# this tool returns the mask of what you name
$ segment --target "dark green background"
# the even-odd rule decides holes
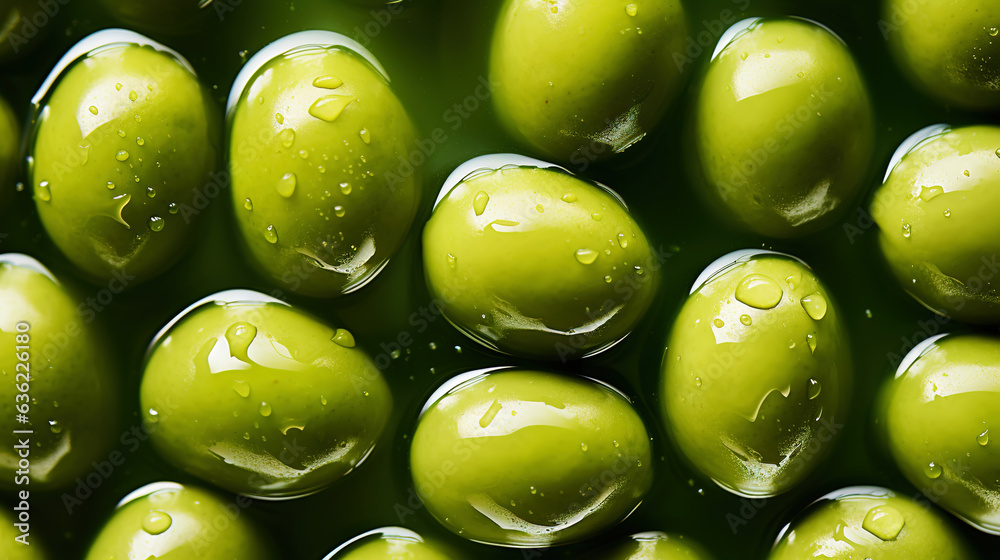
[[[619,190],[654,244],[670,249],[657,301],[631,337],[604,355],[559,367],[609,381],[633,396],[651,431],[657,464],[655,488],[626,523],[595,539],[602,541],[640,531],[659,530],[686,534],[705,544],[718,558],[763,558],[780,528],[814,498],[845,485],[885,485],[911,497],[918,491],[901,477],[878,438],[873,407],[878,388],[912,344],[940,329],[940,323],[899,289],[878,256],[874,227],[851,240],[842,225],[856,225],[864,200],[853,201],[836,227],[806,239],[777,242],[740,233],[713,219],[695,195],[687,172],[682,118],[692,101],[689,87],[654,133],[618,161],[576,171]],[[232,9],[221,19],[211,12],[200,32],[181,37],[149,33],[188,57],[223,106],[231,83],[246,58],[272,40],[301,29],[330,29],[356,38],[367,24],[370,36],[363,40],[389,71],[395,89],[425,138],[440,127],[448,136],[423,167],[426,195],[416,226],[392,263],[374,282],[354,295],[328,301],[291,297],[287,300],[334,324],[347,327],[373,356],[388,350],[402,332],[414,340],[384,372],[397,399],[392,422],[377,450],[357,472],[315,496],[286,502],[256,502],[244,512],[267,529],[287,559],[317,559],[356,534],[385,525],[402,525],[457,546],[474,559],[575,558],[593,542],[535,554],[470,544],[448,534],[422,509],[400,520],[395,504],[405,505],[411,495],[407,464],[408,439],[419,407],[434,388],[450,376],[469,369],[506,364],[531,365],[480,349],[439,318],[421,333],[409,323],[411,315],[431,303],[420,268],[420,227],[444,178],[458,164],[479,154],[520,150],[499,128],[489,103],[483,103],[456,129],[450,108],[473,94],[487,71],[487,50],[499,0],[411,0],[393,14],[382,8],[335,0],[245,0],[237,6],[221,1]],[[856,369],[851,414],[828,459],[798,489],[755,506],[716,487],[680,460],[663,432],[657,409],[657,373],[667,331],[693,280],[707,263],[730,250],[748,247],[774,248],[804,258],[827,284],[851,333]],[[890,59],[879,25],[878,1],[687,0],[691,31],[711,39],[685,74],[689,81],[707,61],[730,9],[734,17],[798,15],[821,21],[842,36],[858,59],[876,106],[877,143],[865,195],[879,182],[892,151],[911,132],[938,121],[961,125],[996,121],[996,115],[957,112],[927,98],[908,84]],[[145,346],[160,327],[190,302],[221,289],[244,287],[269,292],[276,289],[244,263],[225,193],[210,206],[194,246],[170,273],[116,296],[97,321],[113,341],[126,403],[120,431],[137,425],[137,390]],[[160,480],[194,481],[168,466],[146,443],[133,453],[119,443],[127,459],[84,504],[68,516],[58,493],[33,496],[32,538],[46,543],[61,558],[79,557],[120,498],[144,483]],[[85,34],[117,24],[92,0],[71,0],[48,25],[37,49],[0,70],[0,92],[27,118],[30,98],[58,57]],[[31,253],[71,285],[82,300],[101,290],[81,280],[42,232],[27,188],[0,219],[0,250]],[[954,525],[986,558],[995,557],[1000,542],[954,520]]]

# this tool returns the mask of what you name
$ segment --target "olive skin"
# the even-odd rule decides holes
[[[624,542],[610,546],[607,550],[587,556],[587,560],[711,560],[711,556],[698,544],[680,535],[672,535],[659,532],[648,532],[632,535]]]
[[[30,526],[28,535],[24,538],[22,532],[14,525],[18,522],[5,507],[4,511],[0,512],[0,556],[8,560],[44,560],[48,557],[37,535],[31,535]],[[27,545],[14,540],[19,537],[27,541]]]
[[[673,57],[683,52],[688,26],[679,0],[650,0],[635,3],[592,0],[567,0],[557,4],[524,0],[506,0],[494,28],[490,59],[490,72],[496,111],[508,131],[525,145],[557,161],[586,165],[592,160],[604,160],[640,141],[657,123],[682,84],[682,67]]]
[[[229,0],[218,0],[216,5],[212,0],[102,0],[103,7],[116,18],[125,23],[130,27],[147,31],[179,35],[192,33],[198,31],[209,13],[219,16],[220,22],[228,12],[232,12],[238,4]]]
[[[892,272],[905,290],[919,302],[936,313],[968,323],[993,324],[1000,322],[1000,287],[995,280],[997,269],[996,256],[1000,250],[1000,225],[995,218],[1000,205],[1000,158],[996,155],[1000,142],[1000,126],[974,126],[955,129],[928,139],[904,155],[874,194],[871,213],[879,227],[879,244]]]
[[[866,88],[846,46],[834,33],[819,24],[799,19],[758,20],[714,56],[698,89],[693,115],[693,147],[702,181],[699,190],[713,209],[735,224],[761,235],[779,238],[791,238],[811,233],[830,225],[859,192],[870,164],[874,138],[873,112]]]
[[[627,399],[611,388],[586,378],[534,371],[509,369],[466,373],[445,386],[446,393],[439,398],[432,397],[418,421],[410,452],[410,465],[416,493],[432,515],[448,529],[474,542],[513,547],[536,547],[563,544],[585,539],[621,521],[637,507],[653,481],[650,440],[642,421]]]
[[[0,428],[10,435],[15,430],[31,429],[30,472],[30,490],[46,490],[64,488],[91,471],[93,462],[105,458],[115,431],[117,415],[117,388],[113,379],[109,349],[93,325],[78,313],[77,301],[38,261],[21,254],[0,254],[0,343],[11,350],[0,355],[0,416]],[[8,446],[0,451],[0,490],[24,489],[18,474],[18,449]],[[17,409],[25,393],[31,397],[26,410]],[[19,424],[14,418],[23,412],[30,420],[30,424]],[[30,374],[30,380],[24,385],[26,373]]]
[[[611,192],[554,169],[519,167],[478,173],[458,184],[439,202],[424,230],[424,266],[430,292],[440,303],[445,316],[469,337],[493,349],[518,356],[564,360],[594,354],[618,342],[633,329],[655,297],[660,279],[661,261],[624,205]]]
[[[131,44],[118,44],[94,51],[67,69],[44,104],[31,151],[34,162],[30,175],[36,206],[46,232],[65,256],[94,281],[102,284],[113,278],[129,278],[129,286],[141,283],[169,268],[180,256],[196,231],[192,224],[201,212],[194,200],[201,195],[215,165],[218,134],[215,108],[193,73],[181,61],[153,48]]]
[[[279,558],[261,536],[262,530],[251,524],[245,509],[251,505],[250,499],[242,496],[226,499],[196,487],[166,482],[150,484],[134,492],[123,500],[98,534],[84,560],[123,560],[154,558],[161,560],[273,560]]]
[[[14,181],[18,174],[20,142],[21,138],[18,120],[8,103],[0,97],[0,217],[7,206],[14,191]]]
[[[414,532],[398,527],[388,527],[372,531],[349,541],[328,555],[324,560],[460,560],[462,556],[457,555],[452,551],[432,542],[426,540]]]
[[[971,560],[976,558],[967,548],[962,539],[945,520],[927,505],[880,487],[848,487],[824,496],[812,504],[798,517],[782,530],[768,560],[797,560],[822,557],[837,560],[851,560],[865,558],[884,560],[906,560],[917,558],[924,560]]]
[[[232,114],[230,160],[233,183],[232,202],[242,237],[255,264],[284,288],[307,296],[332,297],[356,290],[374,278],[402,243],[414,219],[422,193],[418,173],[401,154],[410,154],[416,134],[407,114],[385,79],[365,58],[346,47],[305,47],[267,61],[246,85]]]
[[[895,376],[887,382],[882,415],[889,450],[900,469],[910,482],[935,502],[979,530],[1000,535],[1000,436],[995,428],[1000,425],[1000,338],[994,335],[946,335],[912,351]]]
[[[990,0],[921,0],[915,4],[904,0],[884,0],[883,5],[883,21],[880,25],[883,34],[888,40],[897,62],[916,84],[937,99],[961,108],[986,110],[1000,107],[1000,37],[997,30],[1000,25],[1000,5]]]
[[[824,286],[806,265],[786,255],[749,252],[694,289],[674,322],[661,368],[661,405],[668,430],[683,454],[702,473],[730,492],[743,496],[766,497],[783,493],[802,481],[826,455],[845,418],[852,369],[847,337],[837,310]]]
[[[280,499],[297,497],[319,491],[352,471],[367,457],[387,422],[392,399],[383,377],[347,330],[331,328],[282,303],[251,292],[223,292],[184,312],[153,343],[142,378],[140,393],[144,422],[153,428],[150,439],[160,452],[179,468],[230,491],[263,498]]]

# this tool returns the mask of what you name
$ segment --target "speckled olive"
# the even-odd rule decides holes
[[[95,317],[92,310],[76,300],[45,267],[31,257],[19,254],[0,254],[0,344],[7,350],[0,355],[0,429],[10,435],[15,430],[32,430],[27,469],[18,464],[24,451],[11,444],[0,449],[0,489],[46,490],[67,487],[78,477],[91,472],[93,462],[105,457],[115,434],[118,392],[113,379],[109,348],[92,322]],[[30,419],[26,425],[16,420],[20,414]]]
[[[879,22],[880,31],[889,41],[897,61],[917,84],[936,98],[959,107],[977,109],[990,109],[1000,107],[1000,4],[992,0],[883,0],[883,16]]]
[[[476,542],[513,547],[539,547],[562,544],[589,538],[621,521],[637,507],[653,481],[650,438],[639,416],[624,396],[610,387],[584,377],[515,369],[469,372],[451,380],[430,398],[418,421],[409,454],[416,493],[432,515],[453,532]]]
[[[440,304],[446,318],[474,340],[505,353],[545,359],[568,359],[594,354],[618,342],[631,331],[654,299],[659,284],[661,263],[667,257],[651,248],[648,240],[619,197],[604,187],[583,181],[560,169],[541,167],[504,167],[492,158],[506,159],[504,154],[469,161],[451,176],[462,179],[451,188],[447,183],[424,231],[424,266],[431,293]],[[488,167],[464,176],[465,171],[481,167],[479,162],[488,163]]]
[[[772,496],[788,490],[804,479],[829,451],[844,422],[852,369],[847,337],[830,294],[807,265],[787,255],[749,250],[726,255],[707,268],[696,282],[673,325],[661,369],[661,405],[668,428],[680,450],[695,467],[726,490],[745,496]]]
[[[826,27],[803,19],[756,19],[736,23],[721,39],[698,90],[693,116],[693,146],[702,181],[700,191],[712,206],[734,223],[759,234],[783,238],[800,236],[830,225],[859,192],[869,167],[874,139],[873,115],[867,89],[844,42]]]
[[[192,223],[208,203],[210,192],[218,196],[220,186],[209,179],[215,164],[218,127],[214,107],[187,62],[138,34],[113,30],[97,33],[80,43],[93,49],[74,62],[58,67],[53,74],[59,76],[43,100],[31,148],[30,179],[39,216],[47,233],[63,253],[89,277],[101,283],[124,278],[130,287],[164,271],[179,258],[195,231]]]
[[[230,99],[230,164],[233,179],[232,202],[242,236],[255,264],[284,288],[305,295],[331,297],[356,290],[374,278],[401,244],[413,222],[420,198],[419,166],[413,163],[415,131],[378,61],[364,48],[342,36],[324,32],[304,32],[281,39],[251,58],[235,84]]]
[[[897,151],[884,182],[874,193],[871,213],[879,227],[880,246],[892,272],[906,291],[926,307],[939,314],[970,323],[1000,324],[1000,285],[996,280],[1000,266],[1000,222],[995,218],[1000,210],[1000,126],[977,126],[953,129],[940,125],[926,128],[910,137]]]
[[[145,423],[152,427],[151,440],[161,453],[178,467],[230,491],[271,499],[292,498],[319,491],[354,470],[371,452],[388,419],[392,399],[382,375],[347,330],[331,328],[283,303],[253,291],[237,290],[212,295],[186,309],[162,330],[151,346],[141,383],[140,398]]]
[[[606,550],[587,556],[587,560],[710,560],[711,556],[697,543],[680,535],[674,535],[653,531],[632,535],[624,541],[608,546]]]
[[[246,508],[251,505],[251,499],[242,496],[226,499],[196,487],[167,482],[160,482],[147,485],[131,493],[121,501],[90,547],[84,560],[122,560],[145,559],[172,560],[274,560],[279,557],[261,536],[262,531],[250,521]]]
[[[946,521],[925,503],[916,501],[880,487],[849,487],[827,494],[809,506],[802,514],[783,529],[770,555],[768,560],[800,560],[806,558],[827,558],[837,560],[871,559],[886,560],[972,560],[976,557],[968,550],[962,539]]]
[[[523,143],[552,159],[583,166],[623,151],[642,139],[656,124],[682,84],[681,74],[687,61],[678,64],[676,57],[683,53],[688,31],[684,12],[679,0],[614,1],[602,0],[567,0],[556,3],[527,0],[506,0],[494,28],[490,59],[492,92],[499,117],[508,130]]]
[[[0,216],[2,216],[15,189],[14,181],[18,174],[18,166],[20,162],[18,158],[21,138],[18,121],[12,109],[4,99],[0,97]]]
[[[328,555],[324,560],[461,560],[463,557],[439,544],[425,539],[415,532],[399,527],[386,527],[365,533],[343,544]]]
[[[881,416],[889,450],[903,474],[930,499],[982,531],[1000,535],[1000,336],[969,334],[935,337],[914,348],[902,362],[893,378],[887,381]]]

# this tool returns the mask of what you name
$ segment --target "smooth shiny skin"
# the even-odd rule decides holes
[[[640,141],[657,123],[682,84],[682,72],[687,62],[677,63],[687,37],[687,22],[679,0],[571,0],[555,3],[530,0],[507,0],[503,5],[494,32],[489,65],[495,103],[502,124],[524,144],[554,160],[585,167],[593,161],[606,159]]]
[[[877,559],[882,560],[972,560],[976,557],[969,551],[960,535],[926,502],[916,501],[884,488],[874,487],[849,487],[831,493],[814,502],[798,517],[783,529],[770,555],[768,560],[800,560],[811,558],[838,560]]]
[[[0,448],[0,489],[47,490],[65,488],[92,471],[92,463],[106,457],[115,433],[118,407],[118,391],[114,381],[110,349],[99,334],[90,308],[78,308],[78,301],[36,259],[20,254],[0,254],[0,344],[9,350],[0,354],[0,429],[10,435],[15,430],[32,430],[30,456],[30,488],[18,473],[19,451],[12,445]],[[23,414],[31,421],[25,425],[16,420],[18,414]]]
[[[660,280],[661,256],[652,249],[645,235],[618,198],[605,189],[553,168],[508,167],[478,172],[456,185],[439,203],[424,229],[424,266],[431,294],[440,301],[445,316],[471,338],[501,352],[526,357],[563,360],[594,354],[618,342],[631,331],[654,299]]]
[[[430,513],[449,530],[475,542],[514,547],[540,547],[569,543],[591,537],[621,521],[637,507],[652,483],[653,471],[649,436],[637,412],[618,391],[587,378],[526,370],[510,369],[468,373],[454,379],[432,396],[417,423],[410,452],[410,465],[416,492]]]
[[[215,165],[218,142],[217,112],[187,63],[153,47],[124,43],[97,48],[67,68],[43,103],[30,152],[34,160],[29,178],[38,212],[46,232],[66,257],[97,283],[106,284],[110,279],[128,278],[128,285],[136,285],[166,270],[180,257],[195,232],[194,224],[207,204],[207,192],[222,188],[209,177]]]
[[[797,237],[820,230],[837,220],[841,209],[854,200],[862,186],[870,164],[874,138],[873,115],[867,89],[845,43],[829,29],[806,19],[745,20],[734,25],[722,39],[699,87],[693,115],[694,148],[702,183],[700,188],[710,205],[735,224],[759,234],[779,238]]]
[[[249,80],[231,114],[230,166],[233,178],[232,205],[244,241],[255,264],[284,289],[311,296],[331,297],[357,290],[375,277],[402,243],[414,219],[421,195],[419,167],[410,161],[417,134],[399,100],[392,91],[387,78],[364,56],[345,46],[301,46],[265,62]]]
[[[243,496],[225,498],[196,487],[160,481],[138,489],[123,500],[97,535],[84,560],[275,560],[279,557],[262,537],[263,531],[251,523],[247,509],[253,501]]]
[[[879,23],[880,30],[889,41],[898,64],[918,86],[939,100],[961,108],[987,110],[1000,107],[1000,10],[1000,4],[992,0],[921,0],[915,3],[905,0],[883,0],[883,16]]]
[[[825,287],[805,264],[784,254],[750,251],[724,257],[713,265],[721,269],[693,289],[673,325],[661,369],[661,406],[669,432],[682,452],[695,467],[725,489],[738,495],[762,497],[783,493],[802,481],[823,459],[843,425],[852,371],[847,338],[837,309]]]
[[[212,0],[100,0],[105,9],[129,27],[158,33],[177,34],[189,34],[198,31],[207,17],[213,16],[223,21],[228,14],[238,8],[239,4],[230,0],[217,0],[214,5]]]
[[[931,341],[914,349],[904,361],[894,378],[887,382],[882,415],[888,447],[899,468],[911,483],[933,501],[982,531],[1000,535],[1000,336],[975,334],[957,335],[951,334]]]
[[[463,557],[436,543],[425,539],[417,533],[400,527],[387,527],[374,530],[354,538],[330,553],[324,560],[461,560]]]
[[[392,400],[384,378],[347,330],[329,327],[283,303],[252,292],[223,292],[189,308],[158,336],[150,352],[141,383],[140,398],[144,421],[153,428],[150,439],[162,454],[181,469],[228,490],[264,498],[292,498],[319,491],[352,471],[367,457],[387,423]]]
[[[675,535],[652,531],[632,535],[623,541],[610,546],[606,550],[587,556],[587,560],[711,560],[711,558],[701,545],[681,535]]]
[[[6,560],[45,560],[49,558],[42,541],[31,523],[27,524],[27,536],[22,531],[23,527],[15,527],[15,523],[21,523],[9,511],[7,507],[0,514],[0,556]],[[29,504],[29,522],[31,513]],[[24,544],[25,540],[29,544]]]
[[[20,126],[17,118],[10,106],[4,99],[0,97],[0,217],[6,208],[15,190],[14,182],[18,174],[20,144],[21,140]]]
[[[890,268],[904,290],[933,312],[965,322],[980,324],[1000,324],[1000,286],[997,274],[997,256],[1000,252],[1000,223],[996,218],[1000,203],[1000,126],[972,126],[952,130],[929,137],[906,153],[890,171],[885,181],[876,191],[872,201],[871,213],[879,227],[879,244]]]

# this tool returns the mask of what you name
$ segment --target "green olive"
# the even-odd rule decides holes
[[[704,182],[702,190],[710,204],[734,222],[758,234],[783,238],[800,236],[830,225],[859,192],[870,164],[874,138],[873,114],[867,90],[847,47],[839,37],[822,25],[804,19],[754,19],[736,23],[722,38],[699,88],[693,115],[694,147]]]
[[[766,497],[785,492],[805,478],[830,450],[831,442],[842,429],[852,371],[848,340],[837,310],[827,290],[806,264],[784,254],[746,250],[723,256],[702,273],[674,323],[661,369],[661,400],[667,426],[684,456],[699,470],[729,492],[745,496]]]
[[[989,0],[884,0],[883,15],[879,25],[884,37],[888,39],[897,61],[915,82],[930,94],[943,101],[963,108],[982,109],[994,109],[1000,106],[1000,4]]]
[[[174,464],[192,474],[231,491],[271,499],[293,498],[318,491],[354,470],[369,454],[387,422],[392,399],[382,375],[346,329],[333,329],[275,299],[242,289],[218,293],[192,305],[164,328],[152,343],[141,382],[140,397],[144,420],[152,428],[151,441]]]
[[[0,556],[8,560],[44,560],[48,557],[37,535],[33,534],[31,516],[30,501],[26,507],[19,503],[15,503],[15,507],[23,508],[19,511],[15,510],[13,516],[9,514],[6,507],[0,513]],[[25,512],[26,518],[17,518],[21,511]]]
[[[939,314],[966,322],[994,324],[1000,322],[1000,287],[995,280],[1000,264],[996,261],[1000,250],[1000,222],[995,218],[1000,206],[1000,126],[976,126],[953,129],[940,125],[922,130],[912,136],[898,150],[884,182],[876,191],[872,203],[872,214],[880,230],[879,238],[882,251],[892,271],[904,289],[926,307]]]
[[[894,378],[887,383],[882,416],[889,449],[900,469],[910,482],[934,502],[949,510],[979,530],[1000,535],[1000,336],[971,334],[934,337],[913,349],[903,361]]]
[[[631,535],[625,542],[612,545],[607,550],[588,556],[588,560],[710,560],[711,556],[697,543],[687,539],[682,535],[672,535],[654,531]]]
[[[462,558],[441,545],[425,539],[415,532],[399,527],[386,527],[364,533],[342,545],[328,555],[324,560],[458,560]]]
[[[618,523],[636,508],[652,483],[650,438],[641,419],[625,397],[612,388],[587,378],[528,370],[502,369],[470,372],[454,378],[430,398],[418,421],[410,452],[410,465],[417,494],[430,513],[451,531],[476,542],[513,547],[541,547],[583,540]]]
[[[79,44],[93,49],[52,72],[58,78],[41,101],[41,110],[31,150],[30,178],[38,212],[45,230],[66,257],[96,281],[129,276],[133,285],[165,271],[181,254],[196,230],[190,223],[205,207],[200,203],[209,193],[209,175],[215,166],[217,136],[216,111],[187,61],[135,33],[112,30],[96,33]]]
[[[3,212],[14,191],[14,181],[18,174],[19,154],[21,138],[18,120],[12,109],[4,99],[0,97],[0,216]]]
[[[958,534],[927,503],[915,501],[880,487],[849,487],[827,494],[812,504],[798,517],[783,529],[768,560],[800,560],[806,558],[825,558],[837,560],[871,559],[886,560],[908,560],[916,558],[940,560],[971,560],[975,558]]]
[[[415,131],[378,62],[364,48],[343,36],[325,32],[304,32],[281,39],[256,55],[244,68],[230,95],[230,164],[233,182],[232,202],[242,236],[254,262],[283,287],[305,295],[331,297],[356,290],[375,277],[402,243],[415,217],[421,195],[417,169],[406,157],[415,141]]]
[[[474,159],[457,169],[448,182],[424,232],[424,266],[431,293],[440,304],[446,317],[471,338],[502,352],[530,357],[567,359],[594,354],[618,342],[631,331],[654,299],[659,283],[661,261],[619,197],[611,191],[534,160],[508,155],[497,155]],[[504,167],[501,162],[509,159],[540,166]],[[448,184],[461,178],[453,187]]]
[[[173,34],[186,34],[196,32],[209,14],[215,15],[221,20],[240,3],[232,0],[217,0],[214,5],[212,0],[100,0],[104,7],[115,17],[131,27],[143,30]]]
[[[656,0],[612,2],[589,0],[565,0],[557,3],[528,0],[505,0],[496,24],[490,55],[490,72],[496,109],[503,124],[522,143],[551,158],[584,166],[592,160],[603,160],[636,144],[656,125],[682,84],[681,73],[684,64],[674,59],[684,48],[688,25],[679,0]]]
[[[245,509],[251,505],[250,498],[239,496],[229,501],[199,488],[168,482],[161,482],[147,485],[133,492],[122,500],[91,546],[84,560],[129,560],[148,559],[169,560],[270,560],[278,558],[261,534],[261,530],[248,519]]]
[[[45,490],[66,487],[76,478],[91,471],[93,462],[106,455],[111,443],[117,416],[117,390],[112,378],[110,352],[87,316],[78,313],[78,303],[43,265],[31,257],[19,254],[0,255],[0,347],[6,349],[0,356],[2,379],[0,386],[0,431],[11,435],[16,430],[31,430],[33,434],[9,437],[12,444],[0,448],[0,490]],[[27,449],[15,447],[14,437],[21,437],[29,442]],[[27,423],[19,423],[20,414],[27,418]]]

